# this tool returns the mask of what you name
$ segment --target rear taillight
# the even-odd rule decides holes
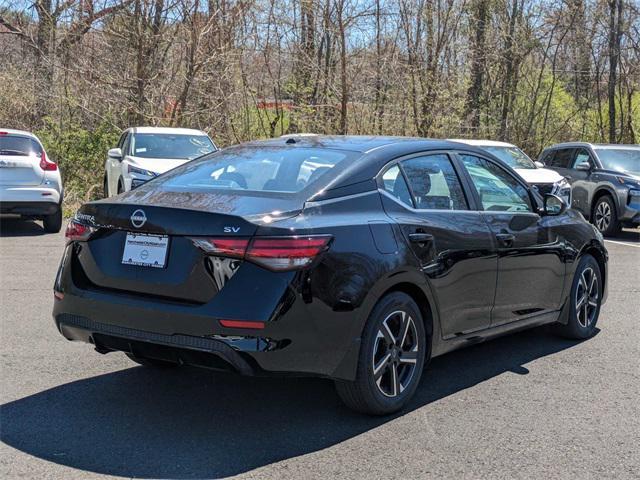
[[[209,254],[230,257],[241,258],[245,255],[250,239],[246,238],[221,238],[193,237],[191,239],[194,244]]]
[[[79,223],[75,220],[71,220],[68,224],[65,233],[65,238],[67,243],[75,241],[85,241],[89,239],[96,229],[92,227]]]
[[[309,265],[322,252],[326,250],[332,237],[328,235],[313,235],[309,236],[275,237],[237,238],[222,237],[218,238],[197,237],[191,239],[194,244],[209,254],[214,255],[246,259],[271,270],[280,271],[295,270]]]
[[[40,160],[40,167],[42,170],[49,171],[53,171],[57,170],[57,164],[46,157],[46,154],[43,150],[41,153]]]
[[[310,264],[318,254],[325,250],[331,238],[330,236],[312,236],[308,237],[276,238],[257,238],[253,240],[245,256],[245,258],[272,270],[290,270],[304,267]]]

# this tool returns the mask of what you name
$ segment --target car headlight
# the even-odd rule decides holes
[[[128,166],[128,173],[133,174],[151,177],[154,177],[158,175],[154,172],[134,166],[130,164]]]
[[[555,190],[558,191],[568,188],[570,189],[570,185],[566,178],[563,177],[563,178],[558,181],[554,184],[555,186]]]
[[[570,183],[565,179],[567,178],[563,178],[555,183],[553,193],[563,198],[569,202],[571,194],[571,187]]]

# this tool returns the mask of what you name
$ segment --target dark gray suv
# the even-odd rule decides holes
[[[577,209],[605,235],[614,235],[623,227],[637,227],[640,223],[640,145],[593,144],[577,142],[552,145],[542,152],[539,159],[546,167],[554,170],[566,177],[572,186],[572,208]]]

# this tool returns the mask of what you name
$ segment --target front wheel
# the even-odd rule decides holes
[[[594,206],[592,220],[597,229],[605,236],[612,236],[618,233],[621,227],[617,217],[615,203],[610,195],[604,195],[598,199]]]
[[[585,339],[594,335],[600,311],[603,287],[601,271],[598,264],[593,256],[587,254],[581,258],[575,272],[569,300],[570,306],[568,323],[564,325],[558,325],[558,332],[563,336],[574,339]]]
[[[61,230],[62,224],[62,207],[60,206],[54,214],[43,216],[43,224],[44,230],[48,233],[57,233]]]
[[[337,393],[348,407],[358,412],[374,415],[386,415],[402,409],[414,394],[420,380],[428,347],[422,315],[415,302],[406,293],[394,292],[382,298],[373,310],[366,324],[363,334],[355,381],[335,381]]]

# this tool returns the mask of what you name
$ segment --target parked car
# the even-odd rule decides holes
[[[91,343],[99,353],[122,351],[139,364],[167,368],[185,364],[237,371],[246,375],[295,373],[334,379],[338,394],[350,408],[371,414],[386,414],[401,409],[414,394],[427,359],[516,330],[554,322],[559,333],[577,339],[593,335],[601,305],[607,297],[607,253],[600,233],[555,195],[538,196],[513,170],[480,149],[454,142],[380,137],[315,137],[276,139],[243,144],[200,157],[122,195],[84,204],[66,231],[67,246],[55,281],[53,316],[62,336]]]
[[[105,164],[104,189],[104,196],[109,197],[136,188],[152,178],[193,159],[216,150],[216,146],[206,133],[198,130],[179,128],[145,127],[134,127],[126,130],[122,133],[116,147],[109,150]]]
[[[571,182],[573,192],[572,207],[578,210],[588,219],[605,235],[615,235],[623,226],[636,227],[640,224],[640,145],[609,145],[574,142],[554,145],[545,149],[538,159],[548,167],[565,176]]]
[[[51,159],[47,154],[39,139],[32,133],[25,131],[0,128],[0,214],[16,214],[22,217],[42,220],[45,231],[52,233],[60,231],[62,223],[62,211],[63,189],[60,171],[56,162]]]
[[[525,181],[531,185],[543,196],[548,193],[554,194],[562,198],[569,205],[571,205],[571,187],[569,182],[562,175],[548,168],[544,168],[543,164],[534,161],[529,157],[519,148],[512,144],[504,142],[488,140],[451,139],[454,141],[476,146],[492,154],[497,157],[515,170]]]

